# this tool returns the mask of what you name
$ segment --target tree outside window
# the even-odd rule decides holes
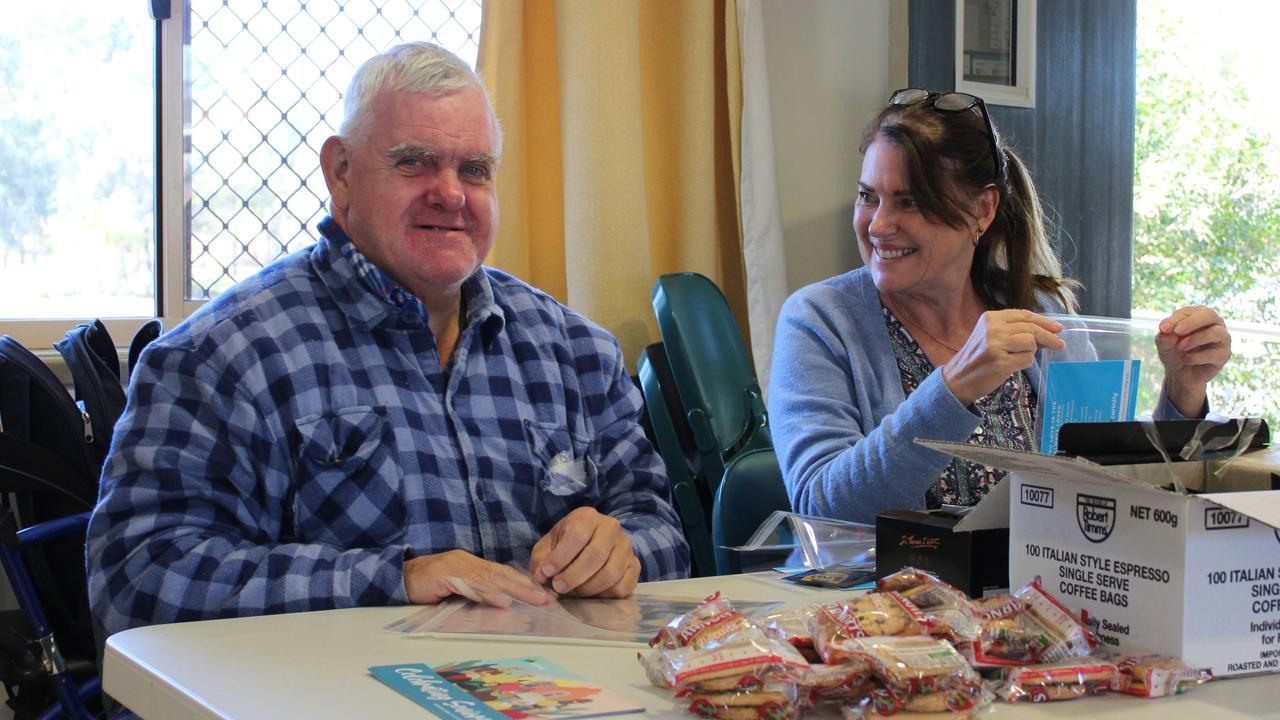
[[[1273,69],[1280,66],[1280,48],[1270,36],[1280,17],[1273,3],[1234,3],[1225,11],[1187,0],[1141,0],[1138,5],[1137,113],[1135,160],[1133,309],[1135,316],[1161,317],[1174,308],[1189,304],[1208,305],[1226,317],[1233,330],[1235,356],[1212,388],[1214,409],[1235,414],[1262,414],[1275,431],[1280,428],[1280,253],[1280,150],[1273,142],[1273,129],[1280,128],[1280,101],[1271,89]]]

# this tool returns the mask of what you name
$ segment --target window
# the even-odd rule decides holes
[[[1264,415],[1274,430],[1280,420],[1280,360],[1280,254],[1275,240],[1280,233],[1280,150],[1271,134],[1280,126],[1280,97],[1270,90],[1272,69],[1280,66],[1280,49],[1269,31],[1280,19],[1280,11],[1271,3],[1255,3],[1234,12],[1205,12],[1205,4],[1186,0],[1144,0],[1138,4],[1137,122],[1135,150],[1133,315],[1162,318],[1170,309],[1189,304],[1204,304],[1219,310],[1232,328],[1234,357],[1213,387],[1215,410]]]
[[[211,298],[283,254],[314,242],[314,224],[324,215],[327,193],[318,164],[319,147],[341,122],[342,96],[357,66],[374,53],[408,40],[434,40],[474,64],[481,18],[480,0],[189,0],[173,2],[173,19],[153,22],[140,5],[77,0],[53,11],[37,3],[10,10],[0,34],[0,120],[0,306],[0,332],[14,334],[31,348],[48,348],[73,323],[91,317],[140,318],[108,325],[119,343],[145,318],[161,314],[169,327]]]
[[[6,5],[4,24],[0,24],[0,318],[71,318],[93,313],[114,316],[155,314],[155,59],[154,26],[145,11],[92,0],[69,0],[55,8],[37,2]]]

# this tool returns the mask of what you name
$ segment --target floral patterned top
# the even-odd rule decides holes
[[[1014,374],[992,393],[976,401],[974,405],[982,417],[981,423],[967,442],[974,445],[1031,451],[1036,408],[1036,394],[1024,372]],[[926,493],[926,506],[931,509],[944,505],[974,505],[1008,473],[955,457]],[[904,394],[910,395],[935,367],[899,319],[885,306],[883,313],[902,380]]]

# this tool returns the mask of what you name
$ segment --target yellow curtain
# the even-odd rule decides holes
[[[663,272],[694,271],[711,277],[725,293],[745,335],[747,322],[738,189],[741,88],[736,0],[485,0],[478,62],[504,130],[505,146],[497,177],[501,217],[497,241],[487,263],[532,283],[616,334],[632,369],[643,347],[659,338],[649,298],[654,279]]]

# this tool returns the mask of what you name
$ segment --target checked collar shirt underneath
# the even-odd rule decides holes
[[[423,306],[365,259],[331,219],[324,220],[319,243],[278,262],[230,290],[147,348],[132,380],[129,404],[117,428],[88,535],[91,604],[107,632],[151,623],[407,602],[403,576],[404,558],[458,548],[493,561],[526,568],[533,544],[574,507],[589,505],[620,520],[642,564],[641,581],[687,575],[689,558],[660,461],[637,423],[642,404],[611,335],[539,291],[499,271],[483,268],[464,284],[465,323],[449,367],[441,368]]]

